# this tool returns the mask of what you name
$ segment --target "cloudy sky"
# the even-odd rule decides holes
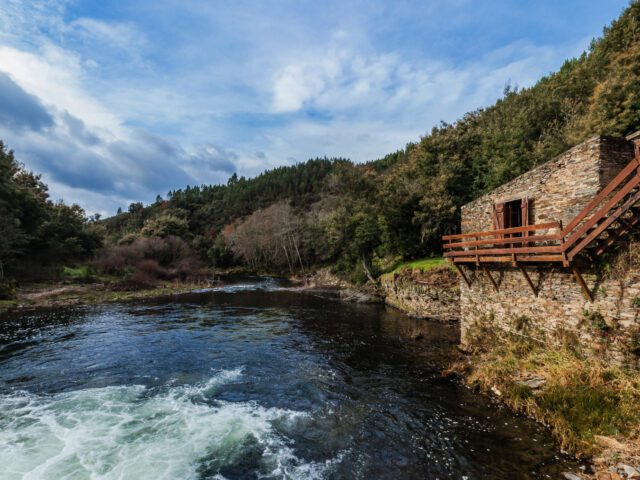
[[[524,87],[559,67],[566,58],[579,55],[624,8],[628,0],[482,0],[296,1],[94,0],[0,0],[0,137],[28,168],[43,174],[53,198],[82,204],[88,211],[110,214],[134,201],[148,202],[171,189],[192,185],[224,182],[233,172],[250,177],[265,169],[318,156],[340,156],[362,161],[378,158],[416,140],[442,120],[451,122],[467,111],[495,102],[507,84]]]

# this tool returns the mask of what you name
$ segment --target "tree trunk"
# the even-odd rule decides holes
[[[291,241],[293,244],[297,254],[301,268],[302,274],[305,275],[303,262],[296,242],[295,241],[292,235],[291,236]]]
[[[371,283],[375,284],[377,283],[373,277],[372,276],[367,266],[365,257],[363,254],[362,259],[362,265],[365,273],[367,277]]]
[[[293,269],[289,256],[285,243],[283,241],[282,247],[284,251],[287,262],[291,275],[293,275],[294,274]]]

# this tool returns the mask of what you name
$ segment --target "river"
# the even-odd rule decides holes
[[[547,431],[440,375],[457,339],[456,326],[409,318],[382,306],[344,304],[330,294],[298,290],[271,278],[244,278],[215,290],[150,301],[3,314],[0,324],[0,479],[281,479],[478,479],[559,478],[560,472],[576,466],[560,456]],[[419,329],[422,339],[411,340]]]

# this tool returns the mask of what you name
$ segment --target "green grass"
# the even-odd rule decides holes
[[[114,281],[120,280],[121,278],[115,275],[100,273],[90,266],[86,265],[81,265],[76,267],[63,267],[62,275],[65,279],[80,283],[93,282],[99,282],[108,283]]]
[[[435,268],[443,267],[449,265],[445,258],[441,257],[435,257],[431,258],[423,258],[397,264],[390,270],[385,274],[399,273],[405,269],[413,270],[417,269],[423,272],[426,272]]]
[[[6,310],[7,309],[12,308],[18,305],[18,301],[16,300],[0,300],[0,311]]]
[[[81,266],[75,267],[68,267],[66,265],[63,269],[63,274],[65,277],[78,278],[84,278],[88,277],[92,273],[89,267],[85,265]]]

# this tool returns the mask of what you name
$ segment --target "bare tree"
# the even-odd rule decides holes
[[[267,268],[288,268],[291,273],[295,272],[297,262],[302,273],[305,271],[302,249],[302,219],[294,213],[292,208],[285,202],[277,202],[266,208],[254,212],[246,218],[237,226],[229,237],[231,248],[235,255],[240,258],[252,269]]]

